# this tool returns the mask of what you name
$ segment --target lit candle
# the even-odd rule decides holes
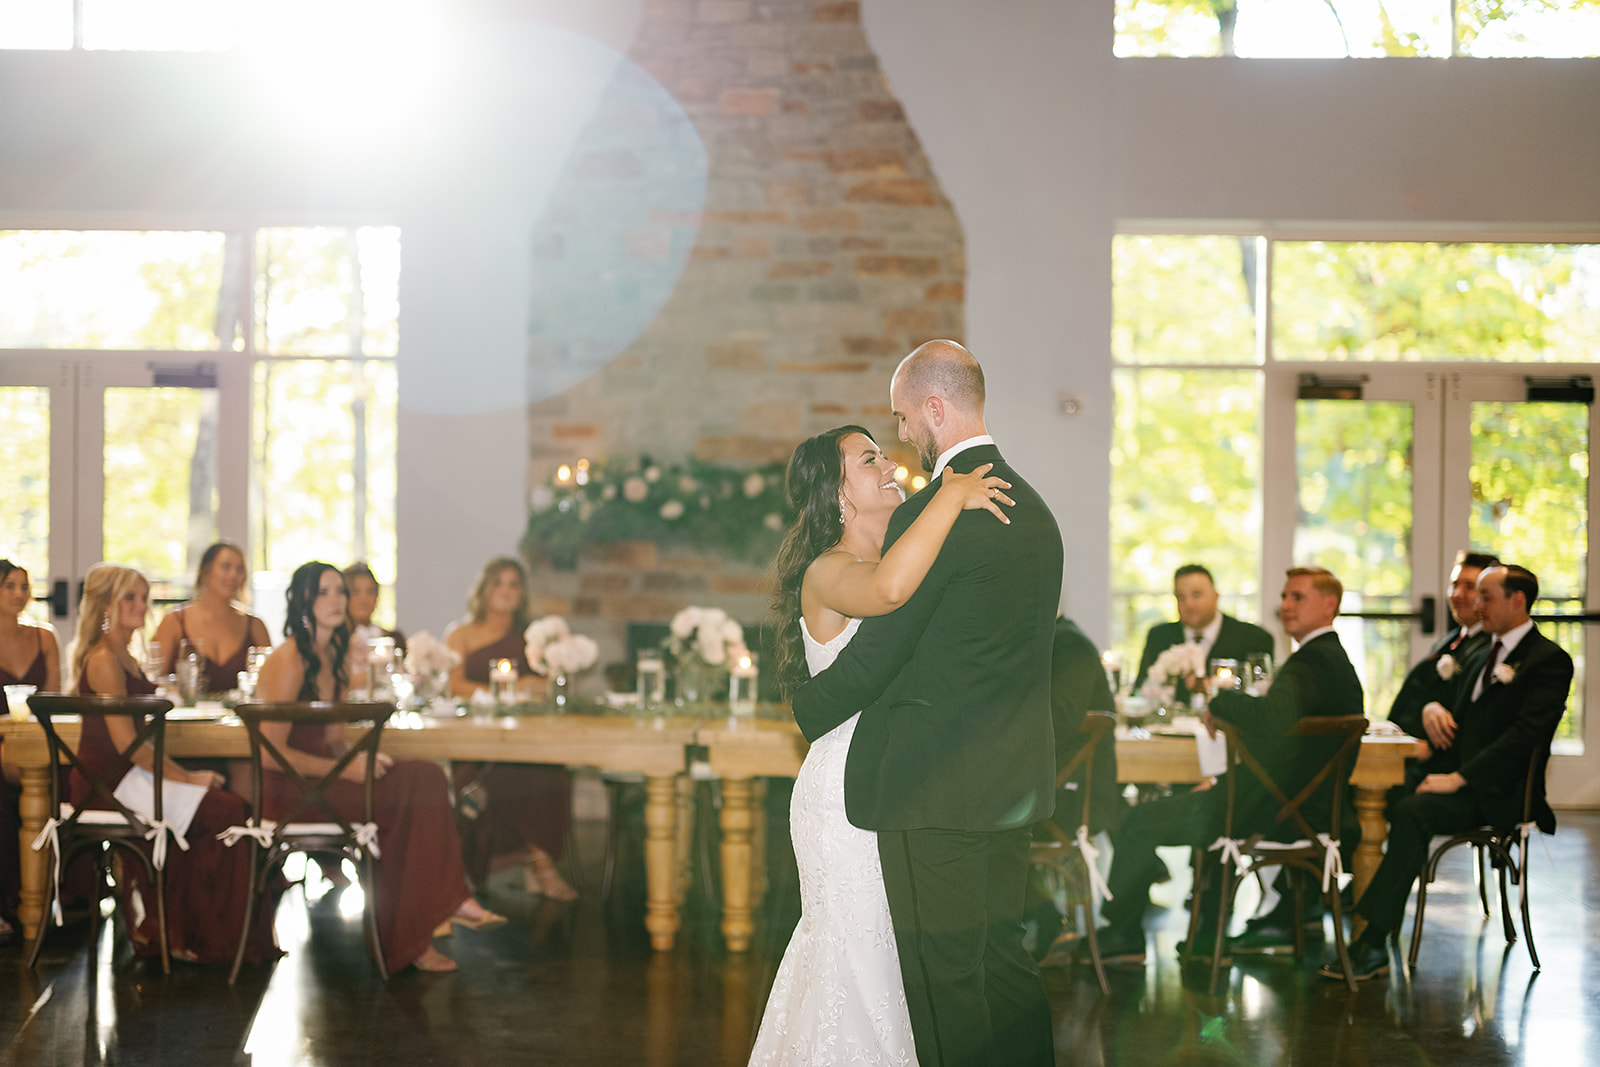
[[[730,665],[730,710],[736,714],[753,714],[755,709],[758,671],[756,653],[745,651]]]
[[[501,658],[491,664],[490,673],[491,691],[497,704],[514,702],[517,677],[516,667],[511,659]]]
[[[1218,667],[1216,674],[1217,689],[1230,689],[1234,688],[1234,673],[1229,667]]]

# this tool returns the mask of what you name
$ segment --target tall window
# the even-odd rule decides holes
[[[1600,4],[1593,0],[1115,0],[1115,55],[1120,56],[1235,56],[1253,58],[1376,57],[1571,57],[1600,55]]]

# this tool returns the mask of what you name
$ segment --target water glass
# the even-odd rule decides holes
[[[153,682],[157,681],[164,672],[163,649],[159,641],[152,640],[147,642],[144,668],[147,679]]]
[[[1252,695],[1262,695],[1270,688],[1274,669],[1273,656],[1269,653],[1255,653],[1248,656],[1246,662],[1246,690]]]
[[[1124,666],[1124,658],[1121,651],[1114,649],[1107,649],[1101,653],[1101,663],[1107,674],[1111,687],[1113,695],[1120,694],[1122,683],[1122,673]]]
[[[638,651],[636,663],[637,683],[637,707],[642,710],[658,707],[664,702],[665,674],[665,666],[663,656],[659,649],[642,649]]]
[[[11,719],[15,721],[25,721],[29,718],[30,712],[28,698],[36,692],[36,686],[18,684],[5,686],[4,691],[8,711]]]

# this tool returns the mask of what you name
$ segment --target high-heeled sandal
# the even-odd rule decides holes
[[[458,970],[458,965],[451,959],[438,952],[430,947],[423,954],[413,961],[413,966],[420,971],[431,973],[449,973]]]
[[[476,917],[469,917],[458,914],[452,915],[448,923],[458,925],[469,929],[478,930],[495,928],[508,923],[508,918],[483,908],[482,913]]]
[[[578,891],[564,880],[551,857],[540,850],[524,864],[524,880],[526,890],[532,895],[541,895],[554,901],[572,901],[579,897]]]

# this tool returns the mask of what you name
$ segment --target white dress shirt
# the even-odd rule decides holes
[[[1496,666],[1503,664],[1524,637],[1533,629],[1534,624],[1531,619],[1509,631],[1492,639],[1491,646],[1492,651],[1494,641],[1498,641],[1501,646],[1501,651],[1495,662]],[[1478,673],[1478,677],[1473,688],[1471,699],[1475,701],[1479,699],[1487,682],[1488,660]]]
[[[939,456],[935,466],[932,478],[938,478],[951,459],[960,452],[975,446],[995,443],[992,435],[984,434],[964,439],[947,449]]]
[[[1210,622],[1203,629],[1196,631],[1184,625],[1183,629],[1186,643],[1198,643],[1201,653],[1202,659],[1209,664],[1210,654],[1222,626],[1222,614],[1219,610]]]

